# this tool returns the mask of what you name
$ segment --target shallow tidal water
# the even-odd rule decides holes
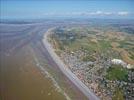
[[[27,48],[21,50],[15,54],[7,56],[3,55],[2,57],[1,55],[0,66],[0,88],[1,100],[65,100],[65,98],[62,94],[57,91],[56,91],[55,87],[50,79],[45,77],[39,70],[36,66],[36,64],[30,51],[29,52]]]
[[[45,48],[43,43],[42,42],[42,36],[43,36],[45,32],[39,32],[44,29],[47,30],[49,26],[42,24],[44,25],[38,26],[30,25],[10,25],[6,24],[4,25],[0,25],[0,78],[0,100],[67,100],[65,99],[71,100],[69,99],[76,100],[87,100],[87,97],[69,80],[60,70],[56,64],[52,59]],[[50,74],[51,75],[47,75],[46,72]]]

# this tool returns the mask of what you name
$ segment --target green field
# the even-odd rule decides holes
[[[106,78],[110,80],[114,80],[127,81],[128,77],[128,73],[126,69],[122,68],[122,66],[120,65],[112,65],[107,71],[107,73]]]
[[[95,31],[97,30],[93,27],[88,27],[88,26],[86,27],[77,27],[65,28],[61,28],[54,30],[54,34],[52,36],[52,40],[55,40],[53,41],[52,41],[54,45],[55,49],[58,49],[62,51],[67,50],[71,52],[73,51],[74,52],[78,50],[85,50],[89,53],[87,54],[90,55],[94,53],[103,54],[106,58],[110,57],[114,59],[115,58],[124,59],[122,60],[128,61],[126,62],[132,64],[134,63],[133,58],[134,60],[133,54],[134,56],[133,52],[134,48],[133,47],[133,36],[127,34],[127,32],[124,36],[124,33],[121,33],[113,29],[114,30],[105,30],[105,29],[103,26],[101,30]],[[84,61],[89,60],[91,59],[87,58],[91,56],[88,56],[83,59]],[[121,53],[122,51],[126,53]],[[114,43],[116,44],[111,44]],[[118,44],[117,46],[115,45]],[[91,58],[93,58],[92,56]]]

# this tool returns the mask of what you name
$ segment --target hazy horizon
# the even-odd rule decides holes
[[[130,0],[122,1],[124,0],[100,0],[67,0],[43,0],[25,0],[21,1],[15,0],[1,0],[1,19],[40,19],[66,18],[93,18],[116,19],[133,19],[134,17],[134,12],[133,14],[134,8],[133,6],[134,2],[134,1]]]

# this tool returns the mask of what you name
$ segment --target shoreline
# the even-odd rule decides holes
[[[47,38],[50,33],[51,35],[51,30],[55,29],[53,28],[51,28],[47,30],[44,35],[43,42],[44,45],[52,58],[58,66],[60,70],[64,73],[64,75],[68,77],[71,82],[84,94],[88,99],[93,100],[101,100],[95,95],[96,94],[91,91],[93,90],[91,90],[82,82],[81,81],[76,75],[71,72],[71,71],[67,66],[67,64],[66,66],[57,54],[56,54],[52,46],[48,41],[48,38]]]

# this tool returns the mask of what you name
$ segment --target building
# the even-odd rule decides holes
[[[116,64],[121,65],[127,64],[125,62],[120,59],[115,59],[111,60],[112,64]]]

